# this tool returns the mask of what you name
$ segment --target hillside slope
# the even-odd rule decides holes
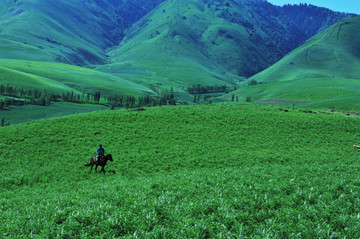
[[[277,61],[288,52],[304,42],[310,33],[304,34],[308,30],[306,27],[300,28],[285,13],[286,11],[265,2],[255,1],[234,1],[229,5],[216,1],[202,1],[188,0],[184,1],[168,0],[157,7],[128,30],[125,37],[118,48],[109,53],[112,63],[109,68],[114,67],[114,71],[122,66],[138,68],[148,68],[154,79],[152,83],[160,82],[166,85],[185,86],[193,84],[214,85],[223,83],[230,84],[261,71]],[[328,11],[325,15],[331,16],[332,22],[326,21],[320,16],[317,23],[313,30],[328,26],[338,20],[343,19],[349,16]],[[317,11],[306,15],[315,18]],[[149,78],[141,77],[145,83]],[[325,11],[317,8],[319,12]]]
[[[1,45],[0,58],[45,61],[58,61],[75,65],[98,64],[106,62],[106,55],[103,50],[109,42],[100,25],[94,21],[95,17],[91,12],[81,6],[78,1],[72,1],[66,0],[61,2],[52,0],[48,1],[35,0],[27,1],[11,1],[7,0],[2,2],[0,7],[4,13],[0,17],[0,33]],[[9,11],[4,12],[4,8]]]
[[[28,61],[16,60],[8,60],[0,59],[0,85],[11,85],[20,89],[36,89],[41,91],[58,93],[69,92],[73,92],[77,94],[90,93],[97,91],[101,91],[104,96],[115,95],[132,95],[136,96],[147,95],[155,95],[157,94],[145,86],[134,83],[113,75],[86,68],[66,64],[49,62]]]
[[[0,59],[5,59],[47,62],[58,62],[90,68],[125,80],[159,92],[165,88],[175,87],[176,91],[182,94],[188,86],[198,84],[207,86],[224,85],[233,87],[246,78],[268,67],[304,41],[306,37],[320,29],[325,28],[331,23],[350,16],[313,7],[309,12],[306,7],[300,11],[295,23],[290,16],[296,11],[274,6],[266,2],[250,0],[225,2],[210,0],[197,1],[193,0],[150,0],[120,0],[85,0],[66,0],[62,1],[46,0],[5,0],[0,2]],[[302,19],[312,19],[316,22],[308,34],[308,28],[297,24]],[[0,83],[10,84],[9,79],[19,79],[8,71],[0,77]],[[70,77],[70,73],[67,77],[78,78],[78,74]],[[20,85],[15,80],[14,85]],[[81,88],[88,88],[87,84]]]
[[[204,31],[212,27],[211,24],[220,19],[211,20],[215,13],[213,10],[204,7],[202,2],[189,0],[185,1],[178,1],[170,0],[165,2],[128,30],[126,37],[121,43],[118,48],[109,53],[113,65],[124,65],[128,67],[143,68],[147,68],[152,77],[152,83],[158,82],[167,86],[173,86],[186,87],[194,84],[211,85],[236,84],[232,78],[236,75],[220,69],[210,58],[206,43],[203,39]],[[230,50],[235,42],[234,40],[231,45],[219,44],[224,48]],[[214,34],[216,35],[219,29],[215,25]],[[225,31],[222,36],[219,36],[219,41],[225,37]],[[225,22],[219,23],[220,27],[225,25]]]
[[[106,50],[118,44],[124,35],[124,30],[133,23],[138,20],[162,0],[157,0],[151,1],[137,0],[132,3],[126,1],[104,0],[106,1],[90,0],[83,1],[77,0],[66,0],[62,1],[50,0],[21,0],[17,1],[5,0],[0,2],[0,58],[46,61],[54,61],[76,65],[101,64],[107,62]]]
[[[314,37],[269,68],[259,73],[252,77],[244,84],[245,86],[252,81],[255,81],[262,84],[244,87],[235,93],[244,97],[251,96],[255,101],[271,100],[304,101],[313,102],[309,105],[317,106],[330,107],[336,106],[343,109],[352,110],[357,110],[360,108],[359,91],[357,90],[360,86],[360,16],[355,18],[335,24],[330,28]]]

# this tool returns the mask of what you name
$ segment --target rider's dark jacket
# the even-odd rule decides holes
[[[100,155],[104,155],[105,154],[105,150],[106,149],[102,148],[99,147],[96,151],[96,153]]]

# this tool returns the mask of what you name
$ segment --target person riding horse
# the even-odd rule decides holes
[[[103,157],[105,153],[105,149],[103,148],[101,144],[100,144],[98,149],[96,151],[97,155],[98,154],[96,158],[96,161],[99,162],[100,162],[102,157]]]

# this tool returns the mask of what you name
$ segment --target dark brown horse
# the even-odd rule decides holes
[[[103,168],[100,170],[100,174],[102,171],[105,175],[105,171],[104,168],[108,160],[113,161],[112,156],[111,154],[107,154],[107,155],[102,157],[101,160],[97,161],[96,160],[96,156],[95,156],[91,158],[91,162],[89,164],[83,165],[86,166],[91,166],[91,168],[90,173],[91,173],[93,166],[96,165],[95,171],[97,172],[97,167],[100,166]]]

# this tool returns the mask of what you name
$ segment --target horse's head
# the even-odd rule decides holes
[[[107,155],[107,156],[110,161],[113,161],[112,155],[110,154]]]

